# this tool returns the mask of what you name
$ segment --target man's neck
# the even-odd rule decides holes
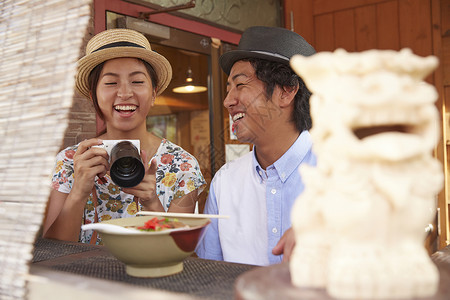
[[[269,166],[274,163],[284,155],[295,142],[301,133],[297,131],[293,131],[288,133],[276,135],[270,138],[266,138],[262,141],[258,141],[255,145],[255,151],[256,157],[259,163],[264,170]]]

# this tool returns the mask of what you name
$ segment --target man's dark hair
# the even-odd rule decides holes
[[[103,113],[102,113],[98,104],[98,98],[97,100],[96,90],[100,77],[100,75],[104,65],[104,62],[102,62],[93,69],[89,75],[88,79],[89,85],[89,89],[91,93],[91,99],[92,97],[94,107],[97,113],[102,120],[104,120],[104,118]],[[147,62],[143,60],[141,60],[144,64],[151,79],[152,84],[153,88],[157,87],[158,78],[156,73],[152,66]]]
[[[297,84],[299,88],[294,99],[294,108],[291,120],[294,122],[296,127],[299,132],[311,129],[312,124],[309,101],[311,94],[303,81],[288,65],[281,63],[269,61],[264,59],[252,58],[244,59],[244,61],[250,62],[254,69],[257,77],[260,80],[265,84],[266,93],[268,98],[272,96],[275,86],[296,88]]]

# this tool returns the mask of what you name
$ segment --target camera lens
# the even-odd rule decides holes
[[[131,142],[127,141],[123,141],[118,143],[112,148],[110,162],[111,160],[111,166],[110,171],[111,177],[115,184],[121,187],[132,187],[138,185],[142,180],[145,174],[145,169],[139,154],[138,150]]]
[[[130,157],[124,157],[122,158],[117,160],[116,163],[116,168],[117,172],[123,176],[129,176],[130,174],[134,173],[137,167],[137,163],[134,158]]]

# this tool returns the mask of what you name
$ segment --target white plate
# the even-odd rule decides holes
[[[221,218],[228,219],[229,217],[230,216],[222,215],[203,214],[185,213],[175,213],[159,212],[145,211],[141,211],[137,213],[137,215],[156,216],[168,217],[172,217],[177,218],[175,217],[186,218]]]
[[[137,235],[146,235],[150,234],[154,235],[165,234],[175,231],[189,230],[197,227],[189,227],[189,226],[178,228],[169,229],[165,229],[160,231],[150,231],[140,230],[136,228],[129,228],[117,225],[111,224],[95,223],[86,224],[81,226],[81,230],[95,230],[99,232],[114,234]]]

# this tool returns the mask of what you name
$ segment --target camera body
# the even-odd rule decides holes
[[[140,156],[140,140],[103,140],[103,145],[94,146],[106,150],[109,156],[110,170],[110,174],[111,178],[115,184],[121,187],[133,187],[139,184],[145,176],[145,167]]]
[[[100,148],[105,149],[110,157],[111,159],[111,152],[114,147],[121,142],[127,142],[131,143],[137,150],[139,154],[140,148],[140,140],[103,140],[103,143],[100,145],[93,146]]]

